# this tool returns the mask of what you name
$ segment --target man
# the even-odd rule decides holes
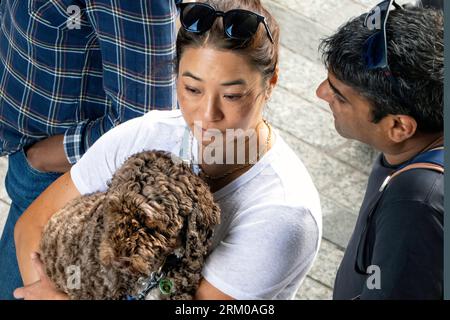
[[[345,138],[356,139],[383,152],[376,160],[369,178],[367,189],[355,228],[338,271],[334,288],[334,299],[441,299],[443,295],[443,204],[444,178],[442,172],[426,169],[417,169],[405,171],[392,179],[380,194],[380,188],[388,175],[427,151],[443,145],[443,80],[444,74],[443,12],[418,7],[405,9],[390,1],[384,1],[367,16],[363,15],[348,22],[333,35],[322,42],[321,49],[328,72],[328,78],[317,88],[317,96],[328,102],[334,116],[336,131]],[[386,22],[386,38],[384,34],[384,22]]]
[[[120,123],[154,109],[171,109],[174,104],[174,79],[171,63],[175,56],[175,28],[176,10],[174,0],[116,0],[76,0],[34,1],[2,0],[0,4],[1,29],[0,36],[0,155],[9,155],[9,165],[5,185],[12,204],[0,243],[0,299],[11,299],[13,290],[22,285],[16,261],[13,235],[14,225],[21,214],[36,197],[62,173],[67,171],[101,135]]]

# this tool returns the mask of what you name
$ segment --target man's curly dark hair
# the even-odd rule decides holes
[[[414,118],[418,125],[418,131],[432,133],[443,131],[443,91],[444,69],[444,19],[442,10],[416,7],[408,7],[403,9],[396,9],[391,11],[387,21],[386,31],[388,44],[388,63],[393,75],[397,81],[397,86],[380,70],[367,70],[363,55],[363,47],[365,42],[376,30],[370,30],[363,25],[365,14],[351,20],[339,28],[335,34],[321,41],[320,49],[325,66],[335,75],[337,79],[348,85],[370,101],[372,105],[373,122],[376,123],[389,114],[401,114],[408,115]]]

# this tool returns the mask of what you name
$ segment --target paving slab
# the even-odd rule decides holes
[[[275,126],[278,131],[283,138],[291,147],[302,160],[309,171],[320,194],[338,203],[352,212],[357,213],[363,197],[367,182],[367,175],[353,167],[349,164],[332,157],[315,146],[311,145],[282,128]]]
[[[364,195],[367,185],[367,176],[357,171],[351,171],[351,172],[332,181],[331,180],[330,184],[321,192],[326,196],[344,206],[350,209],[354,212],[358,212],[363,200]]]
[[[372,147],[355,140],[348,140],[345,144],[341,146],[337,149],[333,151],[333,156],[338,159],[349,164],[364,173],[370,174],[371,169],[374,162],[376,158],[380,153]]]
[[[322,241],[318,256],[310,272],[309,273],[309,277],[322,284],[330,288],[333,288],[337,270],[343,257],[343,252],[340,248],[329,241],[323,238]]]
[[[284,88],[291,93],[300,97],[324,109],[325,111],[330,112],[328,104],[321,100],[316,95],[316,90],[319,85],[327,76],[326,68],[321,64],[311,61],[299,53],[293,52],[283,46],[280,49],[280,61],[279,84],[280,87]]]
[[[352,17],[357,16],[367,11],[368,8],[372,7],[371,3],[376,5],[377,1],[365,1],[343,0],[271,0],[282,6],[292,10],[297,13],[306,17],[319,24],[330,31],[336,29]]]
[[[356,212],[352,212],[335,201],[331,200],[322,194],[321,199],[321,204],[324,212],[326,212],[323,217],[323,238],[329,241],[343,250],[347,247],[349,241],[355,227],[357,216]]]
[[[330,30],[302,15],[295,12],[289,8],[272,1],[263,1],[267,8],[275,17],[280,26],[281,32],[280,40],[282,45],[294,52],[301,53],[303,56],[312,61],[320,62],[318,53],[318,49],[320,38],[328,34]]]
[[[331,300],[332,296],[332,289],[309,277],[306,277],[295,297],[295,300]]]
[[[312,103],[294,94],[281,87],[277,87],[274,91],[270,101],[266,109],[266,114],[269,119],[275,126],[279,127],[313,146],[327,150],[334,150],[344,145],[347,140],[339,136],[336,132],[334,125],[334,119],[332,114]]]

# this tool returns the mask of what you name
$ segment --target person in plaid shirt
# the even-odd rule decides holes
[[[175,57],[176,6],[174,0],[52,0],[44,1],[0,0],[0,156],[8,156],[9,165],[5,185],[12,204],[0,243],[0,299],[10,299],[14,289],[22,284],[17,265],[13,235],[16,221],[34,199],[57,178],[71,167],[99,137],[118,124],[141,115],[150,110],[172,109],[175,104],[175,79],[172,70],[172,62]]]

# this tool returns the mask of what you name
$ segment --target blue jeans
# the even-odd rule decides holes
[[[18,219],[27,208],[52,182],[58,178],[61,174],[57,173],[47,173],[39,171],[30,166],[28,162],[24,151],[21,150],[9,156],[8,160],[8,169],[5,181],[6,190],[12,202],[8,216],[0,242],[0,299],[14,299],[13,292],[16,288],[21,287],[23,283],[19,272],[14,241],[14,227]]]

